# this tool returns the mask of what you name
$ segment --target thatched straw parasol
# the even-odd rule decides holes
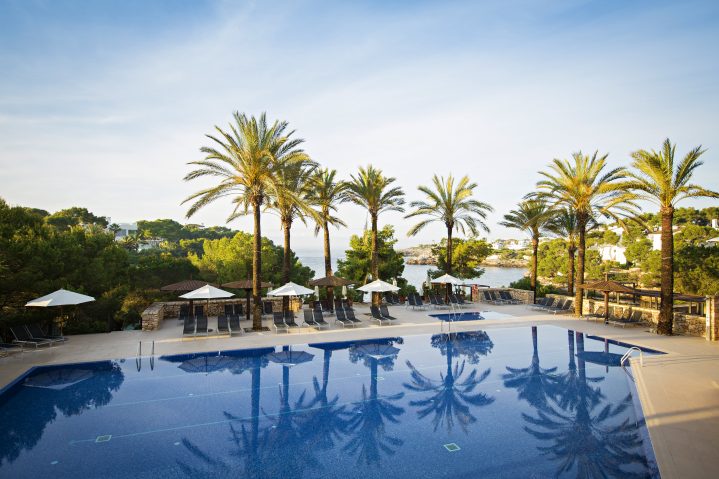
[[[609,313],[608,305],[610,292],[636,294],[636,290],[615,281],[605,279],[605,280],[596,281],[580,285],[581,288],[593,290],[602,291],[604,295],[605,319],[605,323],[608,321]]]

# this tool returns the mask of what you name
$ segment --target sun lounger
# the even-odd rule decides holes
[[[591,321],[592,320],[603,320],[605,315],[605,311],[604,306],[599,306],[595,309],[594,313],[589,313],[582,316],[584,318]]]
[[[421,297],[418,293],[414,293],[415,308],[418,309],[422,310],[426,309],[426,307]]]
[[[483,291],[484,301],[485,302],[491,304],[502,304],[502,303],[493,298],[489,291]]]
[[[204,316],[198,316],[196,319],[196,328],[195,335],[207,335],[208,333],[208,320],[207,316],[202,315]]]
[[[615,326],[620,326],[622,327],[639,325],[643,323],[642,312],[640,311],[633,311],[625,317],[611,319],[607,322]]]
[[[370,306],[370,316],[371,320],[376,321],[378,322],[380,326],[385,322],[389,322],[390,320],[381,315],[379,308],[375,305]]]
[[[281,329],[287,332],[289,332],[289,327],[285,324],[283,316],[284,315],[280,312],[274,312],[273,315],[273,326],[278,333],[280,329]]]
[[[339,308],[336,312],[335,323],[340,323],[343,327],[350,326],[355,327],[356,323],[347,318],[347,313],[349,312]]]
[[[22,352],[22,347],[16,344],[4,343],[0,343],[0,357],[4,357],[9,355],[9,353],[20,352]]]
[[[194,308],[194,316],[197,317],[204,316],[204,305],[195,305]]]
[[[511,304],[521,304],[522,302],[523,301],[513,298],[511,295],[508,291],[499,291],[499,293],[500,297],[508,303]]]
[[[185,317],[183,327],[183,336],[190,335],[195,335],[195,323],[194,318],[190,317]]]
[[[244,333],[243,329],[240,325],[240,316],[237,314],[232,314],[234,315],[229,316],[229,323],[230,333],[231,335],[236,333],[238,334],[242,334]]]
[[[45,335],[38,324],[33,324],[25,326],[27,331],[33,339],[45,339],[55,343],[61,343],[67,340],[64,336],[55,336]]]
[[[219,317],[218,315],[218,325],[217,330],[218,334],[225,334],[229,335],[230,334],[230,330],[228,322],[228,317],[224,315],[220,315]]]
[[[355,315],[354,310],[346,310],[345,313],[347,319],[356,325],[362,323]]]
[[[489,291],[490,294],[495,303],[496,304],[500,305],[509,304],[509,302],[501,297],[498,291]]]
[[[343,310],[344,308],[342,301],[339,299],[335,299],[334,302],[334,308],[336,313],[339,310]]]
[[[315,321],[314,317],[314,314],[315,310],[311,309],[303,309],[303,320],[304,324],[308,326],[313,327],[319,328],[321,326]]]
[[[14,338],[13,342],[20,345],[24,348],[26,344],[33,346],[37,349],[38,347],[43,345],[48,346],[52,345],[54,343],[52,341],[44,339],[35,339],[31,337],[31,336],[24,327],[11,327],[10,330]]]
[[[557,310],[562,310],[566,302],[567,301],[563,299],[559,299],[555,304],[555,305],[548,307],[545,308],[545,311],[550,312],[559,311]]]
[[[284,322],[287,326],[288,327],[288,331],[289,333],[289,329],[296,328],[299,330],[300,328],[299,324],[296,323],[294,313],[291,311],[285,311],[284,314]]]
[[[551,306],[555,304],[555,299],[550,297],[546,298],[541,299],[531,307],[532,310],[539,311],[546,311],[547,309],[553,307]]]
[[[397,318],[390,315],[388,308],[386,305],[380,305],[379,308],[380,314],[384,317],[391,320],[397,320]]]
[[[324,319],[323,314],[321,311],[315,311],[317,310],[313,311],[314,321],[318,324],[320,328],[329,328],[330,324]]]
[[[573,300],[566,300],[563,305],[559,308],[553,309],[549,311],[553,313],[554,314],[565,314],[573,312]]]

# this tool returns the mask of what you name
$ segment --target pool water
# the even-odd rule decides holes
[[[456,313],[450,313],[432,314],[428,315],[441,321],[462,321],[481,320],[485,319],[483,315],[479,312],[460,312]]]
[[[612,361],[628,348],[553,326],[538,326],[295,346],[202,354],[110,361],[37,368],[0,393],[0,477],[164,478],[175,477],[316,478],[523,477],[659,477],[631,378]]]

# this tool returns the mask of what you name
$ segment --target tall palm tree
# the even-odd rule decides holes
[[[299,147],[304,140],[292,137],[294,131],[286,131],[288,126],[287,122],[276,121],[269,126],[264,113],[258,118],[234,112],[234,123],[227,132],[216,126],[217,136],[207,135],[216,145],[201,148],[201,152],[206,154],[205,160],[189,162],[198,167],[184,177],[185,181],[206,177],[220,178],[219,183],[199,191],[186,198],[183,203],[194,201],[187,213],[188,218],[195,214],[198,210],[220,198],[231,196],[235,207],[228,221],[252,210],[254,221],[253,268],[253,329],[261,331],[261,210],[268,200],[272,192],[281,189],[278,177],[278,171],[282,165],[309,161],[307,154]]]
[[[625,189],[622,182],[627,172],[624,168],[607,169],[607,154],[599,157],[597,152],[590,156],[579,152],[572,154],[572,160],[555,159],[550,163],[548,171],[539,172],[544,178],[537,183],[539,192],[528,195],[547,200],[553,207],[567,207],[577,216],[577,263],[575,279],[575,314],[581,317],[583,302],[583,289],[585,265],[586,239],[587,227],[592,218],[596,218],[600,215],[612,218],[620,224],[624,226],[624,217],[636,216],[637,210],[633,201],[636,197]]]
[[[567,288],[569,296],[574,294],[575,258],[577,250],[577,240],[578,232],[577,217],[573,210],[566,208],[561,208],[554,211],[544,227],[545,231],[565,240],[567,245]],[[586,231],[589,231],[599,224],[590,218]]]
[[[419,186],[418,190],[426,195],[426,200],[412,201],[409,206],[416,209],[404,217],[407,218],[422,216],[427,217],[413,226],[408,232],[407,236],[414,236],[430,223],[437,221],[443,223],[447,230],[446,261],[446,273],[452,275],[452,254],[453,250],[452,235],[454,229],[463,234],[468,232],[475,237],[481,229],[489,233],[489,229],[483,221],[486,217],[487,213],[492,211],[492,207],[488,204],[471,198],[473,190],[477,187],[477,183],[470,183],[469,177],[464,175],[455,186],[455,179],[451,174],[446,178],[434,175],[432,179],[434,189],[426,186]],[[448,284],[447,289],[450,294],[452,285]]]
[[[550,217],[551,210],[546,201],[539,199],[528,199],[519,203],[518,208],[504,215],[504,220],[498,224],[509,228],[513,228],[528,232],[531,236],[532,252],[532,262],[530,272],[530,285],[533,292],[535,301],[537,296],[537,257],[539,240],[542,230]]]
[[[397,179],[384,176],[381,170],[375,168],[370,164],[366,168],[360,167],[357,175],[352,175],[347,187],[347,197],[349,201],[363,207],[368,211],[371,222],[371,247],[372,251],[371,266],[373,277],[379,280],[378,245],[377,237],[378,233],[377,221],[380,213],[388,211],[404,212],[404,193],[400,186],[391,186]],[[372,298],[373,304],[379,303],[379,294],[373,293]]]
[[[690,183],[695,170],[704,163],[698,159],[705,151],[699,146],[688,152],[676,166],[674,158],[676,146],[667,138],[659,151],[638,150],[632,154],[632,169],[628,174],[629,180],[624,186],[635,191],[639,198],[656,204],[660,208],[661,222],[661,302],[658,332],[662,334],[672,334],[673,322],[673,255],[674,251],[673,226],[673,215],[677,203],[685,199],[702,197],[719,198],[719,193],[709,190],[697,185]]]
[[[335,215],[340,204],[348,200],[346,195],[347,189],[347,183],[336,180],[337,170],[324,168],[316,171],[311,180],[311,187],[308,196],[308,201],[316,208],[315,225],[315,235],[322,231],[323,237],[325,276],[331,276],[333,273],[332,268],[329,229],[330,226],[347,226],[343,220]],[[333,288],[328,287],[328,296],[333,298]]]
[[[306,224],[306,216],[310,215],[314,216],[315,211],[311,209],[308,197],[311,190],[310,181],[317,165],[310,160],[283,165],[277,173],[278,179],[277,188],[273,188],[272,200],[268,206],[276,211],[280,217],[281,227],[283,231],[283,282],[288,283],[291,279],[291,228],[296,218]]]

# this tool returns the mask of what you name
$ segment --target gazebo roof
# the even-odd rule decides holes
[[[598,281],[594,281],[589,283],[585,283],[579,286],[585,289],[589,289],[601,291],[606,292],[614,292],[634,294],[637,292],[635,289],[629,287],[615,281],[609,280],[602,280]]]
[[[186,292],[193,291],[206,285],[209,284],[212,286],[217,286],[212,283],[205,281],[191,279],[168,285],[162,286],[159,290],[165,291],[169,291]]]
[[[309,284],[310,286],[331,287],[348,286],[347,285],[355,284],[354,281],[332,275],[310,281]]]

